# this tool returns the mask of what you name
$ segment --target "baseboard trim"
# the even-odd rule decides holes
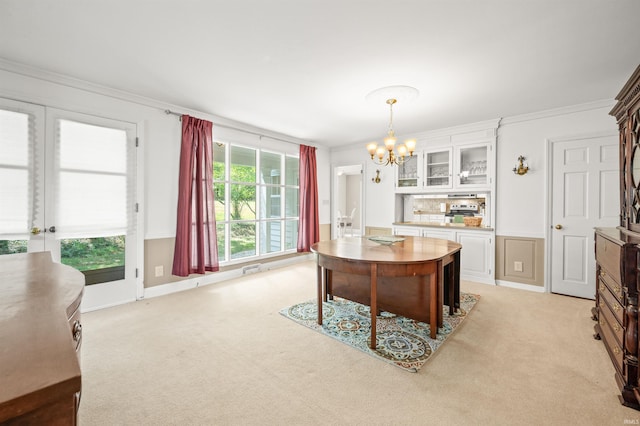
[[[243,272],[244,268],[239,268],[221,272],[212,273],[180,281],[155,286],[144,289],[144,297],[141,299],[157,297],[216,283],[225,281],[243,276]],[[314,255],[310,253],[308,254],[270,262],[261,263],[258,271],[252,268],[252,274],[266,271],[291,265],[297,263],[312,260],[314,259]]]
[[[545,289],[544,287],[527,284],[513,282],[500,280],[496,280],[496,283],[498,286],[514,288],[524,290],[535,292],[544,293]]]
[[[460,276],[460,280],[463,281],[469,281],[484,284],[492,285],[496,285],[496,281],[495,280],[491,278],[487,278],[461,274]]]

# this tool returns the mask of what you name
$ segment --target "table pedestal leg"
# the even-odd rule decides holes
[[[377,346],[376,341],[377,340],[376,333],[377,304],[377,264],[373,263],[371,265],[370,291],[371,290],[370,302],[371,324],[371,335],[370,348],[375,350]]]
[[[318,313],[317,321],[319,325],[322,325],[323,308],[322,304],[325,299],[326,301],[325,278],[324,268],[318,265],[317,270],[317,295],[318,305],[317,309]]]
[[[438,297],[437,286],[438,288],[437,277],[438,273],[436,272],[428,275],[429,284],[430,304],[430,337],[434,339],[436,338],[437,331],[438,327]]]

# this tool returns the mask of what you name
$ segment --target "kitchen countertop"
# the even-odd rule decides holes
[[[463,223],[450,223],[428,222],[395,222],[391,225],[398,226],[405,226],[428,227],[450,229],[459,229],[461,228],[469,230],[494,231],[494,228],[485,226],[467,226]]]

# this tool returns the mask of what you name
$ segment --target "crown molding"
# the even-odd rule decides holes
[[[494,137],[497,133],[497,129],[501,124],[501,117],[489,120],[444,128],[432,130],[416,133],[397,135],[398,139],[415,138],[418,142],[423,141],[428,141],[434,139],[449,137],[470,133],[484,131],[489,131]],[[364,147],[371,140],[362,140],[342,146],[331,148],[331,152],[347,151],[357,147]]]
[[[303,144],[318,147],[318,144],[291,136],[262,128],[206,112],[199,111],[121,90],[39,68],[5,59],[0,56],[0,70],[79,90],[96,94],[164,111],[169,110],[176,113],[192,115],[212,122],[217,125],[257,135],[295,144]]]
[[[596,101],[580,104],[546,110],[503,118],[500,124],[502,126],[523,122],[535,120],[557,116],[576,113],[603,108],[608,109],[612,108],[615,103],[614,100],[599,100]]]
[[[411,136],[419,140],[439,138],[475,132],[484,131],[493,131],[494,133],[501,124],[501,118],[496,118],[488,120],[461,125],[438,129],[412,134]]]

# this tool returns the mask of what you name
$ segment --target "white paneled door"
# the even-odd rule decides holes
[[[552,158],[551,251],[550,259],[551,275],[551,292],[590,299],[595,297],[595,277],[594,227],[616,227],[619,223],[619,152],[617,136],[612,134],[556,141],[552,142]]]
[[[24,252],[49,251],[54,261],[69,265],[84,273],[87,285],[83,299],[83,311],[136,300],[136,255],[137,251],[135,202],[136,178],[135,125],[11,100],[0,99],[0,256]]]

